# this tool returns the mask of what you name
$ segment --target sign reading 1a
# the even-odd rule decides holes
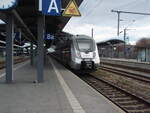
[[[61,16],[61,0],[42,0],[41,2],[42,6],[41,4],[42,8],[40,9],[42,9],[42,13],[45,15],[59,16]]]

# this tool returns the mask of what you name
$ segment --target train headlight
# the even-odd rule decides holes
[[[96,56],[96,52],[93,52],[93,58],[97,57]]]
[[[81,58],[81,55],[79,51],[77,51],[76,54],[77,57],[80,58]]]

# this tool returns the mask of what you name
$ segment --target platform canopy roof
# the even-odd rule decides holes
[[[25,39],[29,41],[34,41],[32,42],[36,43],[37,37],[37,22],[38,16],[42,15],[41,14],[38,10],[38,5],[39,1],[37,0],[18,0],[18,6],[14,9],[10,11],[4,12],[1,11],[0,14],[0,19],[1,19],[5,22],[7,22],[6,18],[7,14],[12,14],[14,16],[15,20],[15,21],[16,28],[21,28],[22,33],[23,37],[22,41],[23,40]],[[58,31],[61,32],[64,27],[67,23],[69,21],[70,17],[56,16],[45,16],[45,26],[46,32],[50,32],[54,34],[58,32]],[[62,0],[62,7],[63,9],[66,8],[70,0]],[[1,24],[3,25],[0,25],[0,32],[5,32],[5,24]],[[79,6],[83,0],[76,0],[77,5]]]
[[[109,40],[97,43],[98,46],[102,46],[113,45],[123,43],[125,42],[123,40],[115,39],[111,39]]]

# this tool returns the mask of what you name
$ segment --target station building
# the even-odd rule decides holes
[[[117,39],[113,39],[106,41],[97,43],[99,54],[100,57],[113,58],[120,58],[133,59],[143,62],[150,62],[150,46],[149,48],[148,44],[141,44],[140,46],[136,45],[132,45],[128,44],[124,45],[124,41]]]
[[[137,57],[137,52],[135,48],[135,46],[128,44],[124,45],[124,41],[117,39],[110,39],[110,40],[102,42],[97,43],[98,48],[99,52],[99,56],[101,57],[116,58],[123,58],[132,59],[136,59]]]

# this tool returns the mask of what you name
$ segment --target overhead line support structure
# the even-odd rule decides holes
[[[120,14],[123,13],[130,14],[141,15],[145,15],[149,16],[150,14],[150,13],[146,13],[136,12],[125,11],[115,10],[111,10],[111,12],[114,12],[118,14],[118,22],[117,33],[118,37],[120,33],[119,31],[120,27]],[[127,29],[125,27],[124,32],[124,41],[125,41],[126,35],[126,31]],[[124,42],[124,55],[126,58],[126,54],[125,47],[126,45],[125,44],[126,42]]]
[[[117,33],[118,37],[120,33],[119,34],[120,24],[120,14],[123,13],[130,14],[143,15],[148,15],[146,16],[150,15],[150,13],[146,13],[136,12],[122,11],[118,10],[111,10],[111,12],[114,12],[118,14],[118,23],[117,27],[118,25],[117,29]]]
[[[150,13],[146,13],[136,12],[122,11],[118,10],[111,10],[111,12],[122,13],[134,14],[141,15],[150,15]]]
[[[117,12],[118,16],[118,27],[117,34],[119,37],[120,29],[119,31],[120,25],[120,12]]]

